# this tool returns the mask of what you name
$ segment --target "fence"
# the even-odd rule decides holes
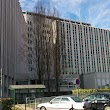
[[[25,109],[23,110],[29,110],[26,108],[30,108],[30,110],[37,110],[35,108],[38,106],[36,105],[40,103],[49,102],[52,98],[56,97],[54,96],[50,97],[43,97],[39,98],[31,99],[28,97],[26,97],[25,102]],[[102,89],[99,90],[95,89],[75,89],[77,90],[73,90],[72,93],[72,94],[81,98],[82,99],[88,95],[95,92],[106,92],[104,91],[109,92],[110,92],[110,90],[109,89],[105,90],[106,89],[102,90],[104,89],[100,90]]]
[[[29,108],[33,110],[37,110],[34,108],[37,108],[37,104],[41,103],[48,102],[56,96],[51,96],[53,97],[45,97],[39,98],[31,99],[28,97],[26,97],[25,104],[25,109],[23,110],[27,110],[27,108]],[[21,105],[23,104],[19,105],[19,106],[23,106]]]

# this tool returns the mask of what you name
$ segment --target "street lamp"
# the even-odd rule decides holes
[[[2,70],[1,68],[0,75],[0,106],[1,108],[0,109],[2,110],[2,91],[3,87],[2,82]]]

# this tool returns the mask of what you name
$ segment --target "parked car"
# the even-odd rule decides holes
[[[94,93],[87,96],[82,100],[84,101],[91,102],[91,105],[92,109],[97,110],[95,109],[99,110],[103,110],[101,109],[106,110],[110,110],[110,93],[105,92],[107,93],[103,92],[96,92],[98,93]]]
[[[60,96],[53,98],[50,102],[38,104],[37,109],[40,110],[38,109],[43,110],[71,110],[71,108],[74,108],[76,110],[82,110],[89,109],[91,107],[91,103],[86,102],[82,101],[83,100],[78,97],[71,95],[72,96],[68,95],[70,96],[66,95],[68,96]]]

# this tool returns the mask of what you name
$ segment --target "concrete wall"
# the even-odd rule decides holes
[[[7,97],[8,95],[8,91],[10,83],[11,84],[15,84],[15,74],[19,72],[17,72],[17,67],[19,64],[18,56],[19,58],[18,51],[20,50],[18,50],[20,43],[20,39],[24,31],[25,26],[25,22],[23,17],[19,2],[17,1],[19,0],[0,0],[0,52],[0,69],[2,69],[3,77],[2,75],[3,81],[3,85],[2,83],[3,91],[3,97]]]
[[[82,78],[81,77],[82,81],[83,85],[82,83],[81,88],[103,88],[107,86],[107,84],[110,88],[110,73],[105,73],[107,72],[103,73],[105,72],[100,72],[96,73],[93,73],[85,74],[81,76]]]

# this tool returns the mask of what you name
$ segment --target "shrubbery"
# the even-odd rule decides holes
[[[108,89],[104,88],[106,89],[78,89],[72,90],[72,94],[75,95],[80,96],[78,97],[83,98],[88,95],[92,93],[99,92],[110,92],[110,89],[106,88]]]
[[[85,94],[97,92],[97,89],[74,89],[76,90],[72,90],[72,94],[78,94],[76,93],[81,94]]]
[[[76,93],[81,94],[88,94],[98,92],[110,92],[110,89],[74,89],[76,90],[72,90],[72,94],[78,94]]]
[[[2,98],[2,100],[0,100],[0,103],[2,103],[2,110],[13,110],[11,109],[14,103],[14,100],[11,98]]]

